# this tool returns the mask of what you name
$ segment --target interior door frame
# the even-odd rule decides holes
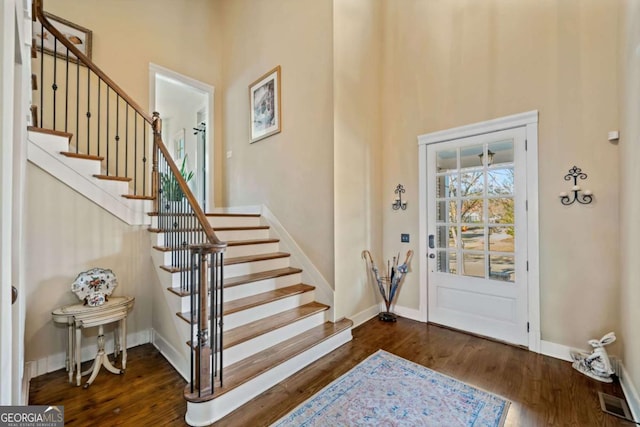
[[[420,260],[419,264],[420,292],[419,310],[421,319],[428,323],[429,318],[427,297],[428,293],[427,236],[428,232],[427,221],[427,145],[516,128],[524,128],[526,136],[526,173],[527,189],[526,194],[527,206],[527,256],[528,268],[527,275],[528,319],[529,323],[528,342],[529,350],[539,353],[541,340],[540,327],[539,253],[538,160],[538,110],[531,111],[426,134],[418,136],[419,154],[419,229],[420,233],[419,246]]]
[[[215,172],[214,167],[215,163],[214,130],[214,96],[215,88],[210,85],[174,71],[156,64],[150,62],[149,67],[149,104],[152,108],[156,109],[156,80],[157,76],[164,76],[182,83],[197,89],[205,93],[207,98],[207,113],[206,128],[207,126],[206,139],[207,148],[205,151],[205,165],[208,177],[215,177]],[[205,198],[206,206],[201,206],[204,212],[210,212],[214,207],[215,193],[215,185],[212,179],[207,187],[210,188]]]

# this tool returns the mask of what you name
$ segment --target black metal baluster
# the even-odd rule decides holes
[[[100,147],[101,113],[101,77],[98,76],[97,102],[97,155],[100,156],[100,151],[101,153]]]
[[[107,83],[106,88],[106,136],[105,140],[106,144],[106,175],[108,176],[110,175],[109,164],[110,157],[109,156],[109,126],[110,110],[109,105],[110,91],[110,87]]]
[[[91,71],[88,66],[87,69],[87,111],[86,115],[87,119],[87,154],[91,154],[90,151],[90,120],[91,116],[90,107],[90,75]]]
[[[138,127],[137,123],[138,113],[136,112],[134,116],[134,195],[137,195],[137,182],[138,184],[137,175],[137,147]],[[158,204],[162,203],[162,199],[158,198]],[[158,195],[153,195],[156,196]]]
[[[40,61],[40,76],[41,82],[40,87],[40,119],[39,126],[43,129],[45,126],[43,122],[44,102],[44,31],[44,27],[41,23],[41,38]]]
[[[142,162],[143,160],[142,182],[142,194],[145,195],[147,194],[146,187],[146,160],[147,162],[146,153],[146,126],[147,125],[143,126],[143,155]]]
[[[218,273],[219,275],[218,279],[219,283],[219,299],[220,303],[219,312],[219,326],[220,330],[219,337],[220,342],[219,346],[220,350],[219,373],[220,383],[220,387],[223,387],[223,327],[224,323],[223,319],[224,293],[224,277],[223,272],[224,260],[224,256],[223,252],[217,252],[217,255],[219,263]]]
[[[208,266],[209,270],[207,275],[204,277],[209,277],[210,295],[209,323],[210,357],[209,363],[211,363],[212,368],[210,371],[210,377],[211,391],[213,392],[215,381],[215,377],[217,369],[216,363],[217,357],[216,353],[217,349],[217,335],[215,325],[217,322],[217,297],[216,284],[214,276],[215,266],[216,266],[213,252],[208,253],[209,262]]]
[[[117,94],[116,103],[116,134],[115,138],[116,146],[116,163],[115,176],[119,176],[119,142],[120,138],[119,133],[119,105],[120,99],[119,94]]]
[[[65,85],[65,122],[64,131],[68,133],[68,107],[69,85],[69,50],[67,47],[66,52],[66,56],[65,60],[66,62]],[[78,151],[78,145],[76,140],[76,154]]]
[[[190,388],[192,394],[194,391],[195,380],[194,369],[194,360],[195,358],[193,348],[194,350],[194,344],[193,339],[194,335],[195,315],[195,294],[192,287],[190,294],[190,298],[191,328],[190,327],[191,334],[189,340],[190,344],[191,364],[191,381]],[[191,284],[195,283],[195,261],[197,257],[197,254],[194,250],[191,254]]]
[[[125,176],[128,177],[128,145],[129,123],[129,105],[127,102],[126,107],[126,120],[125,129],[126,127],[125,136]],[[135,184],[135,179],[134,182]]]
[[[76,63],[76,131],[75,135],[77,148],[80,144],[79,137],[79,116],[80,104],[79,100],[80,82],[80,75],[79,60]],[[89,154],[89,141],[87,141],[87,154]]]
[[[53,67],[53,82],[52,86],[53,92],[53,103],[52,107],[53,115],[53,130],[56,130],[56,96],[58,87],[57,84],[57,38],[54,38],[54,44]]]

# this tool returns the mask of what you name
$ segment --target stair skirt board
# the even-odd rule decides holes
[[[187,402],[187,411],[184,419],[190,426],[206,426],[222,418],[263,392],[287,378],[323,356],[352,340],[350,327],[302,353],[277,366],[234,389],[210,401],[199,403]]]

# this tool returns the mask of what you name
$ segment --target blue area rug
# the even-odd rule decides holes
[[[354,426],[448,426],[498,427],[503,426],[510,402],[493,394],[481,390],[384,351],[379,350],[272,425],[272,427],[313,426],[319,427]]]

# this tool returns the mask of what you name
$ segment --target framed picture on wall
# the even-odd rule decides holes
[[[265,74],[252,83],[249,87],[250,109],[251,139],[252,143],[280,132],[282,119],[281,114],[281,98],[280,94],[281,80],[281,66],[277,66]]]
[[[61,33],[82,53],[90,59],[92,52],[92,31],[88,29],[56,16],[49,13],[45,12],[45,16],[50,23]],[[54,51],[58,58],[65,59],[67,55],[67,48],[60,42],[55,43],[55,37],[37,21],[33,25],[32,36],[35,40],[36,49],[47,54],[54,55]],[[77,59],[73,53],[69,52],[69,60],[75,63]]]

